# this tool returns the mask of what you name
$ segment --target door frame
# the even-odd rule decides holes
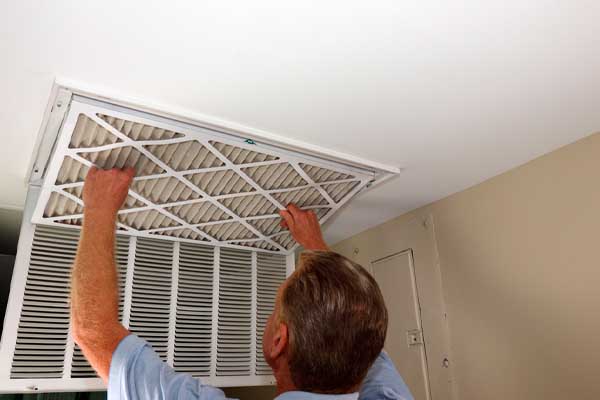
[[[414,249],[411,248],[374,260],[369,263],[370,272],[375,278],[374,265],[406,254],[409,260],[409,271],[411,279],[411,284],[414,295],[414,305],[417,323],[417,329],[421,332],[421,336],[424,337],[421,315],[421,310],[418,287],[417,286],[413,250]],[[423,343],[419,348],[421,355],[421,366],[424,379],[426,400],[431,400],[431,392],[427,354],[427,343],[423,338]]]
[[[423,337],[427,356],[427,367],[431,400],[454,400],[458,398],[452,371],[453,367],[448,326],[448,317],[444,299],[441,272],[436,240],[433,215],[424,214],[410,214],[388,222],[349,238],[333,246],[334,250],[369,269],[372,260],[378,260],[407,251],[411,251],[419,303]]]

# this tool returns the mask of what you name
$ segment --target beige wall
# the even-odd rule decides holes
[[[600,134],[596,134],[466,190],[369,230],[340,243],[336,248],[346,252],[353,247],[379,240],[393,240],[403,223],[416,216],[432,214],[439,254],[444,298],[448,310],[453,372],[459,400],[575,399],[600,399]]]

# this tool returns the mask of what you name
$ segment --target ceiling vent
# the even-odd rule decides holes
[[[136,174],[123,208],[118,212],[116,257],[119,265],[120,319],[131,331],[148,340],[160,357],[176,369],[201,378],[204,382],[219,386],[273,384],[271,371],[262,358],[261,344],[262,330],[272,310],[278,286],[293,271],[295,242],[280,226],[279,211],[291,203],[315,212],[322,224],[361,191],[394,175],[397,169],[267,134],[244,132],[119,101],[56,86],[50,102],[32,164],[29,189],[0,350],[0,392],[100,390],[105,388],[69,334],[69,271],[74,258],[83,217],[82,188],[88,168],[134,167]]]

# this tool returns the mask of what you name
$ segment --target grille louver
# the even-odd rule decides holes
[[[256,374],[261,375],[269,375],[272,373],[271,369],[264,359],[262,352],[262,335],[267,321],[274,307],[278,288],[286,278],[286,258],[278,255],[265,254],[259,253],[257,256],[257,299],[256,326],[257,338],[255,351],[256,353]]]
[[[132,303],[129,327],[132,331],[149,342],[162,359],[166,361],[169,330],[170,304],[173,255],[173,243],[155,240],[139,239],[136,246],[135,259],[133,272]]]
[[[76,252],[79,235],[77,231],[39,226],[36,229],[30,255],[29,266],[17,336],[10,377],[15,379],[32,378],[62,378],[64,361],[69,325],[69,291],[70,271]]]
[[[217,368],[216,372],[218,376],[233,375],[246,375],[250,373],[251,349],[251,329],[252,277],[252,253],[248,251],[232,249],[222,249],[220,253],[219,301]]]
[[[214,248],[198,246],[182,243],[179,256],[179,275],[177,301],[177,316],[175,332],[174,357],[174,368],[178,371],[190,373],[194,376],[210,376],[211,360],[213,287]]]

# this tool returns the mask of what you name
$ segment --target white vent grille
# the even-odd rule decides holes
[[[216,372],[218,376],[235,375],[246,375],[250,373],[251,359],[252,277],[252,253],[248,251],[222,248],[220,255],[218,337],[217,354],[217,367]]]
[[[31,378],[62,378],[64,359],[69,326],[69,293],[70,269],[75,257],[79,236],[77,231],[52,228],[41,226],[37,227],[30,254],[29,267],[18,328],[10,378],[18,379]]]
[[[148,341],[163,360],[167,360],[167,351],[169,331],[172,268],[173,258],[173,243],[157,240],[139,239],[136,246],[133,276],[131,314],[129,326],[130,330]]]
[[[202,377],[210,375],[211,363],[213,291],[214,249],[207,246],[198,246],[182,243],[179,255],[179,277],[178,286],[175,336],[174,349],[174,368],[179,371]]]
[[[136,175],[125,204],[119,212],[119,227],[124,233],[145,238],[157,237],[175,241],[198,242],[238,249],[253,249],[265,252],[289,254],[296,245],[271,224],[280,209],[293,202],[301,207],[329,211],[318,214],[322,223],[353,196],[371,183],[391,174],[386,170],[355,162],[344,163],[303,152],[298,152],[181,122],[77,96],[71,101],[46,172],[42,190],[33,218],[34,223],[53,225],[80,225],[82,214],[82,183],[89,168],[135,167]]]
[[[290,255],[263,253],[271,245],[256,238],[252,243],[253,251],[168,240],[141,238],[118,234],[116,241],[116,261],[118,265],[119,301],[119,319],[133,332],[148,341],[161,358],[180,371],[202,378],[204,382],[223,386],[269,384],[274,383],[270,370],[263,360],[261,340],[265,322],[272,311],[277,287],[287,277]],[[0,390],[22,391],[35,390],[99,390],[104,386],[69,334],[69,295],[70,269],[75,257],[79,236],[79,229],[29,225],[20,240],[32,243],[24,250],[20,249],[15,274],[17,281],[22,277],[24,285],[14,287],[10,297],[23,296],[23,306],[14,319],[6,323],[1,352],[8,368],[6,376],[2,375],[2,362],[0,362]]]
[[[256,332],[263,332],[267,321],[275,305],[276,296],[279,287],[286,278],[286,258],[276,255],[259,253],[257,256],[257,300],[256,323]],[[264,359],[262,351],[262,336],[258,336],[256,343],[256,374],[261,375],[269,375],[272,373],[271,369]]]

